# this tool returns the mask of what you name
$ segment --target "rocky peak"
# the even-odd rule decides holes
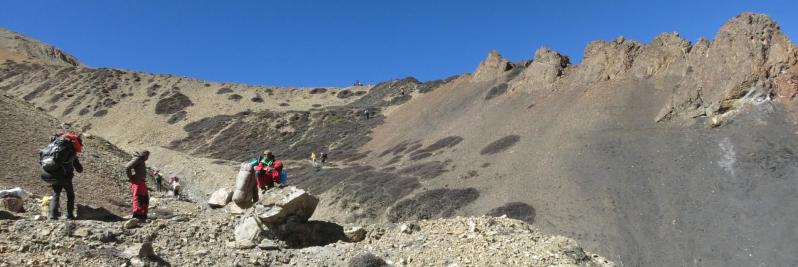
[[[781,33],[780,29],[774,20],[773,20],[768,16],[763,14],[743,13],[739,15],[723,24],[716,35],[715,40],[717,42],[731,41],[732,39],[740,37],[745,38],[764,38],[772,36],[775,33]]]
[[[495,49],[489,52],[487,59],[483,60],[475,72],[473,76],[473,81],[484,81],[493,79],[497,78],[500,74],[513,68],[513,64],[511,63],[497,52]]]
[[[670,50],[677,50],[683,53],[687,53],[691,51],[692,46],[690,42],[682,37],[676,32],[669,33],[663,33],[655,37],[649,45],[649,46],[654,47],[662,48]]]
[[[570,60],[568,57],[561,54],[548,48],[539,48],[535,53],[533,62],[542,63],[558,66],[563,68],[570,64]]]
[[[579,66],[581,70],[581,79],[585,82],[592,82],[600,80],[610,80],[625,74],[628,69],[631,68],[635,59],[644,45],[636,41],[630,40],[626,40],[622,35],[611,41],[592,41],[585,49],[582,62]]]

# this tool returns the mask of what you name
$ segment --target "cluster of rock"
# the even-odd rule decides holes
[[[258,248],[267,250],[278,249],[282,247],[302,247],[324,245],[338,241],[355,242],[364,240],[366,233],[362,227],[354,227],[345,231],[343,227],[335,223],[309,220],[313,214],[319,202],[318,197],[310,194],[306,191],[293,186],[274,188],[266,191],[259,196],[260,200],[250,205],[245,203],[242,207],[236,203],[231,204],[230,212],[234,214],[243,214],[234,230],[235,241],[230,242],[226,245],[232,248],[243,249]],[[223,208],[232,202],[233,192],[226,188],[221,188],[211,195],[208,201],[208,206],[212,208]]]

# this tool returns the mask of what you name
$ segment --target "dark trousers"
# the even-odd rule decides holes
[[[57,219],[59,216],[59,205],[60,193],[64,190],[66,191],[67,203],[67,218],[74,218],[74,200],[75,198],[73,185],[71,180],[51,185],[53,192],[52,198],[50,202],[49,211],[51,219]]]

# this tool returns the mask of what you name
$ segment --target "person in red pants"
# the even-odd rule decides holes
[[[125,166],[126,170],[126,174],[129,180],[132,193],[132,197],[133,217],[141,221],[145,221],[147,217],[149,200],[149,196],[146,183],[146,178],[147,168],[145,163],[149,156],[150,152],[145,150],[139,153],[134,154],[134,158]]]

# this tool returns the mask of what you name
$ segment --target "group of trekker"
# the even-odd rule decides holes
[[[83,141],[80,135],[73,133],[54,134],[50,139],[50,143],[39,152],[39,163],[42,171],[41,178],[51,186],[53,193],[49,205],[49,219],[56,220],[60,217],[59,206],[60,193],[66,190],[67,204],[67,219],[75,219],[75,197],[73,184],[74,172],[82,173],[83,169],[77,154],[83,151]],[[125,173],[130,185],[132,196],[132,217],[141,221],[147,221],[148,211],[150,198],[146,180],[148,173],[146,163],[150,155],[149,151],[145,150],[135,153],[133,159],[125,165]],[[256,179],[257,188],[264,191],[273,188],[275,184],[286,185],[287,177],[281,161],[277,160],[272,152],[267,150],[250,162]],[[172,174],[169,182],[171,191],[177,198],[181,189],[178,177]],[[162,192],[162,184],[163,176],[158,169],[152,173],[155,180],[157,190]],[[322,154],[322,162],[326,159],[326,154]]]
[[[178,177],[174,174],[170,176],[168,183],[168,187],[173,193],[174,196],[179,197],[179,193],[181,188]],[[163,184],[163,176],[159,170],[155,170],[152,174],[154,178],[157,192],[163,192],[165,188]]]
[[[328,154],[324,152],[320,152],[317,158],[317,154],[315,152],[311,152],[310,158],[309,159],[314,167],[322,167],[325,162],[326,162]]]

